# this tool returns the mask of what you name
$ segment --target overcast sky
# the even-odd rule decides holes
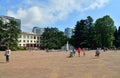
[[[82,19],[86,19],[87,16],[91,16],[94,20],[94,21],[98,18],[100,18],[106,15],[110,15],[110,17],[114,19],[115,24],[117,27],[120,26],[120,0],[0,0],[0,15],[4,15],[11,16],[16,18],[21,19],[21,23],[22,23],[21,27],[23,31],[30,32],[31,32],[33,27],[35,26],[42,27],[56,27],[63,31],[67,27],[74,27],[76,24],[76,22]]]

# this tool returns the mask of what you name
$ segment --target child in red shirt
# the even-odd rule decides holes
[[[78,55],[80,58],[80,53],[81,49],[79,46],[78,51]]]

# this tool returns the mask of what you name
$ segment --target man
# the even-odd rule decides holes
[[[8,46],[5,52],[6,60],[6,62],[9,62],[9,58],[11,51]]]

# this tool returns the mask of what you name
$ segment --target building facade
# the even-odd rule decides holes
[[[71,37],[73,34],[73,28],[66,28],[64,34],[65,32],[65,34],[68,38],[72,38]]]
[[[33,26],[32,32],[35,33],[39,34],[43,34],[44,30],[44,28],[34,27]]]
[[[25,32],[21,32],[21,34],[19,34],[18,39],[18,46],[22,46],[26,48],[31,48],[32,46],[32,48],[36,47],[40,47],[41,43],[41,35],[39,34],[29,33]]]
[[[0,16],[0,18],[4,20],[5,21],[9,20],[13,20],[17,22],[19,26],[18,25],[18,29],[22,30],[21,29],[21,20],[19,19],[13,18],[15,17],[5,16]]]

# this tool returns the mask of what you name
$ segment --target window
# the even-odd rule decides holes
[[[26,41],[29,43],[29,40]]]
[[[17,41],[20,42],[21,42],[21,40]]]
[[[36,38],[39,39],[39,37]]]
[[[23,46],[26,46],[24,43]]]
[[[21,35],[18,35],[18,38],[22,38]]]
[[[29,35],[27,35],[27,39],[29,39]]]
[[[24,36],[23,34],[23,38],[26,38],[25,34]]]
[[[40,45],[42,42],[43,41],[40,41]]]
[[[36,39],[36,36],[34,36],[34,39]]]
[[[34,36],[31,36],[31,40],[33,37]]]
[[[42,39],[42,37],[39,38]]]
[[[36,42],[39,43],[39,41]]]

